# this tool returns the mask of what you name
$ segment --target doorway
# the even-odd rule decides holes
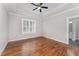
[[[68,34],[69,44],[73,46],[79,47],[79,16],[76,16],[72,17],[68,17],[68,28],[69,26],[68,30]]]

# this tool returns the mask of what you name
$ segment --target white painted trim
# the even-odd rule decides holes
[[[28,19],[24,18],[20,19],[22,20],[22,34],[31,34],[36,33],[36,20]],[[32,27],[34,27],[32,32],[28,31],[29,32],[24,32],[23,27],[24,27],[23,22],[24,21],[30,21],[34,22],[34,26]]]
[[[66,44],[68,44],[68,42],[61,41],[59,40],[55,40],[56,38],[51,37],[47,35],[43,35],[43,37],[45,37],[56,41]]]
[[[55,11],[59,8],[64,6],[65,5],[67,4],[61,4],[61,5],[55,8],[49,12],[48,12],[44,14],[45,16],[50,14],[51,13]]]
[[[29,37],[25,36],[26,37],[22,36],[24,37],[15,38],[11,40],[9,40],[9,42],[21,40],[22,40],[26,39],[24,40],[28,39],[37,37],[41,37],[43,35],[37,34],[33,34],[33,35]]]
[[[73,18],[79,17],[79,15],[74,15],[76,16],[72,16],[68,17],[68,19]]]
[[[67,31],[66,34],[67,32],[66,38],[67,36],[68,43],[69,45],[69,17],[66,18],[67,22],[66,20],[67,26]]]
[[[17,13],[15,12],[20,11],[27,12],[25,10],[21,9],[16,9],[16,11],[11,11],[11,10],[7,12],[11,13],[9,12],[13,13]],[[28,10],[27,11],[28,13],[32,13]]]
[[[77,16],[71,16],[66,18],[67,20],[67,40],[69,40],[69,19],[72,18],[79,17],[79,15],[75,15]]]
[[[2,50],[0,52],[0,56],[1,56],[8,43],[8,41],[4,46]]]
[[[27,13],[27,14],[23,13],[24,14],[18,13],[15,11],[8,11],[8,14],[18,15],[21,16],[21,15],[26,16],[28,14],[28,15],[32,14],[35,15],[39,15],[35,13],[31,13],[33,12],[27,10]],[[25,10],[15,9],[18,11],[26,12]]]
[[[65,5],[67,4],[65,3],[66,4],[62,3],[59,7],[58,5],[55,9],[54,7],[53,11],[54,11],[59,8],[64,6]],[[42,15],[46,15],[52,13],[52,10],[51,11],[44,14]],[[20,9],[22,10],[18,9],[15,9],[18,11],[22,11],[25,12],[25,10]],[[7,12],[11,13],[15,13],[12,11],[13,12],[9,11]],[[28,9],[27,11],[31,13]],[[17,14],[16,11],[15,14]],[[36,12],[35,15],[37,15]]]
[[[79,8],[79,7],[76,7],[60,12],[54,15],[52,15],[48,17],[54,17],[69,11],[68,12]],[[48,15],[47,16],[48,16]]]
[[[10,15],[13,15],[17,16],[15,15],[20,16],[27,16],[24,14],[20,14],[12,12],[9,12]]]
[[[9,12],[9,15],[17,16],[18,17],[26,18],[28,17],[24,14],[20,14],[11,12]],[[30,16],[28,19],[32,19]]]
[[[23,18],[27,18],[28,15],[30,16],[28,19],[36,19],[33,17],[31,17],[29,13],[27,16],[27,14],[23,14],[15,13],[16,12],[12,13],[14,12],[10,12],[7,14],[12,15],[19,17],[19,16]],[[39,16],[35,14],[34,14],[37,18]]]

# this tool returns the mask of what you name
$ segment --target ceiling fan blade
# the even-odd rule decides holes
[[[40,12],[42,12],[41,8],[40,10],[39,8]]]
[[[34,10],[33,8],[33,11],[37,9],[39,8],[35,8]]]
[[[48,8],[48,7],[42,6],[41,8],[49,9]]]
[[[39,6],[33,3],[31,3],[32,5],[37,6]]]
[[[41,6],[43,3],[40,3]]]

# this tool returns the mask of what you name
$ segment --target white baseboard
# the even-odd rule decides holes
[[[17,38],[16,38],[9,40],[9,42],[21,40],[26,39],[38,37],[42,36],[40,35],[33,35],[31,36],[25,36]]]
[[[0,52],[0,56],[1,56],[8,43],[9,42],[6,42]]]
[[[68,44],[68,42],[61,41],[56,39],[56,38],[45,35],[42,37],[45,37],[56,41],[66,44]]]

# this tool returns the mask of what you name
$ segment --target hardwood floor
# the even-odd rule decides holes
[[[39,38],[35,38],[23,40],[12,42],[8,43],[7,47],[5,49],[2,54],[2,56],[63,56],[67,55],[67,45],[53,40],[42,37],[37,37]]]
[[[79,47],[71,46],[69,46],[67,50],[67,55],[70,56],[79,56]]]

